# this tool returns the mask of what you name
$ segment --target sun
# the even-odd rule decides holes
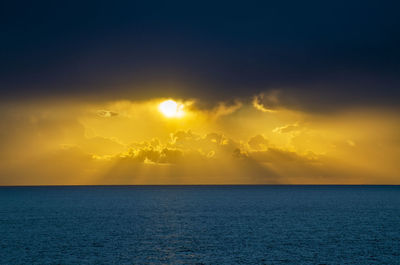
[[[171,100],[168,100],[161,102],[159,106],[159,110],[165,117],[172,118],[178,118],[183,117],[185,113],[183,109],[184,107],[184,105],[175,101],[170,99]]]

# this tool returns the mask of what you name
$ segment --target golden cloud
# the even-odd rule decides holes
[[[279,108],[279,94],[265,95],[256,101],[265,108],[281,110],[267,113],[254,109],[254,105],[241,101],[231,104],[224,103],[207,110],[197,109],[193,104],[183,119],[166,119],[156,110],[161,98],[142,102],[118,101],[101,104],[38,104],[2,107],[0,114],[3,128],[0,132],[0,185],[63,184],[228,184],[309,183],[398,183],[400,139],[397,133],[400,129],[398,116],[391,112],[351,112],[323,117],[306,113],[286,110]]]

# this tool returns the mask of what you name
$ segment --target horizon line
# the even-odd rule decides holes
[[[193,186],[191,187],[198,186],[222,186],[220,187],[227,186],[400,186],[400,184],[100,184],[92,185],[90,184],[86,185],[76,184],[62,185],[64,184],[58,185],[49,185],[43,184],[45,185],[0,185],[0,188],[9,187],[159,187],[166,186],[164,187],[188,186],[186,187]]]

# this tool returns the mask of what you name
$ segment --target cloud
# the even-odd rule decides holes
[[[256,110],[249,102],[243,101],[233,115],[223,115],[216,119],[209,119],[212,115],[208,110],[190,109],[194,114],[179,120],[165,119],[157,110],[158,99],[148,102],[119,101],[96,105],[63,104],[0,106],[0,118],[4,126],[0,133],[0,184],[7,185],[24,183],[29,184],[104,184],[108,183],[121,184],[204,183],[213,184],[308,183],[398,183],[399,134],[399,119],[396,112],[376,112],[363,110],[332,115],[315,115],[283,109],[267,114]],[[96,112],[99,108],[119,114],[111,118],[99,118]]]
[[[118,114],[119,113],[107,110],[99,110],[98,112],[97,110],[97,115],[100,117],[107,118],[117,116]]]
[[[312,153],[308,153],[307,155],[302,155],[295,152],[277,148],[268,148],[267,150],[259,151],[253,151],[249,153],[250,156],[257,161],[265,163],[279,163],[296,162],[305,163],[318,162],[318,156]]]
[[[191,130],[183,131],[182,130],[171,133],[169,142],[162,143],[159,139],[155,138],[150,141],[146,141],[129,144],[130,148],[129,151],[118,156],[137,162],[146,162],[175,164],[180,163],[194,163],[217,158],[222,159],[230,156],[235,152],[233,151],[241,146],[241,145],[233,140],[228,138],[221,134],[215,133],[210,133],[203,135],[193,133]]]
[[[179,148],[184,150],[188,150],[197,151],[204,154],[208,154],[209,152],[213,152],[215,156],[223,155],[227,153],[231,153],[234,149],[240,147],[240,143],[237,142],[229,138],[222,134],[216,133],[209,133],[202,136],[194,133],[190,130],[186,131],[178,131],[171,134],[171,141],[166,146]]]
[[[136,162],[143,163],[148,162],[164,164],[175,164],[180,162],[184,159],[184,154],[182,150],[163,147],[162,149],[150,147],[146,147],[138,149],[132,149],[126,154],[120,155],[115,158],[117,159],[121,159],[119,158],[131,160],[132,162]]]
[[[135,1],[116,6],[110,10],[102,2],[96,5],[94,12],[84,12],[88,7],[73,4],[64,7],[58,12],[49,12],[46,3],[38,4],[30,11],[42,20],[32,20],[29,12],[20,12],[24,7],[14,8],[15,1],[8,1],[3,9],[10,11],[3,15],[2,26],[0,89],[2,96],[0,101],[5,102],[13,99],[17,102],[48,97],[59,100],[63,98],[105,102],[122,99],[149,100],[158,97],[200,98],[213,104],[234,98],[246,98],[262,92],[267,96],[269,90],[290,88],[289,97],[299,100],[295,106],[316,111],[336,110],[361,104],[367,106],[374,104],[399,106],[399,77],[398,64],[400,60],[398,30],[400,22],[397,18],[398,2],[393,0],[378,6],[372,1],[364,1],[362,6],[355,1],[332,1],[329,5],[334,15],[325,16],[327,5],[321,2],[304,4],[292,0],[293,7],[289,9],[286,3],[275,1],[273,8],[267,2],[256,5],[230,5],[230,12],[224,12],[228,1],[222,1],[210,8],[205,5],[203,9],[193,13],[193,7],[170,3],[164,7],[165,12],[155,14],[150,19],[143,10],[152,10],[147,1]],[[276,110],[272,101],[255,100],[255,105],[262,111]],[[71,16],[75,18],[74,23],[68,23]],[[241,14],[241,20],[232,14]],[[106,10],[108,15],[98,15]],[[183,30],[189,34],[177,34]],[[18,25],[13,19],[18,16]],[[63,36],[69,36],[65,42]],[[114,27],[104,27],[110,24]]]
[[[254,150],[264,150],[268,148],[268,144],[269,144],[268,140],[266,139],[261,135],[257,135],[250,138],[250,140],[248,142],[249,147]]]
[[[211,111],[212,115],[213,113],[214,118],[219,118],[217,117],[229,115],[235,112],[240,109],[243,105],[239,100],[235,100],[234,102],[230,104],[226,102],[219,102],[216,107],[214,107]]]
[[[273,132],[278,133],[287,133],[295,131],[299,128],[299,124],[297,123],[293,123],[295,124],[290,124],[279,127],[276,127],[273,131]]]
[[[253,97],[253,102],[252,100],[253,105],[256,109],[261,111],[264,112],[274,112],[281,107],[281,103],[279,98],[280,92],[279,90],[272,90],[267,92],[258,94]]]

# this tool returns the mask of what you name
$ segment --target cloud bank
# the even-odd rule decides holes
[[[278,108],[273,112],[262,111],[251,102],[244,100],[233,104],[221,103],[212,109],[197,108],[195,103],[188,106],[186,117],[174,119],[165,118],[159,111],[157,107],[162,98],[149,101],[115,101],[99,104],[45,103],[41,104],[1,105],[0,119],[3,123],[0,140],[0,185],[148,184],[387,184],[399,183],[398,173],[398,158],[400,154],[399,122],[397,114],[388,110],[354,110],[344,113],[324,115],[314,115],[307,112]]]

